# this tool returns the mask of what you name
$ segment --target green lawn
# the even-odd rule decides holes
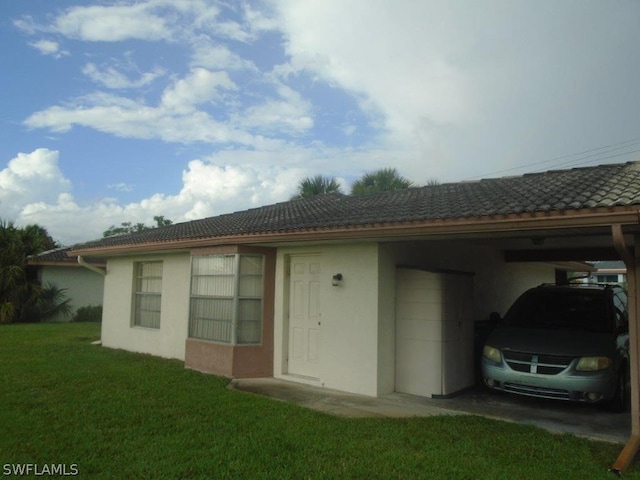
[[[509,479],[615,479],[607,470],[616,458],[622,446],[548,433],[538,428],[494,421],[474,416],[453,416],[399,419],[344,419],[226,388],[227,380],[184,369],[182,362],[111,350],[89,344],[99,337],[99,324],[79,324],[0,325],[0,467],[3,478],[30,478],[5,475],[17,465],[34,464],[41,470],[63,464],[71,474],[77,469],[79,478],[138,479],[244,478],[249,479]],[[633,465],[624,478],[640,479],[640,466]]]

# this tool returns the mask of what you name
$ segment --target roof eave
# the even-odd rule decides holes
[[[221,245],[268,243],[291,243],[307,241],[351,240],[358,239],[446,235],[463,235],[483,233],[502,233],[557,229],[599,227],[615,224],[626,225],[636,225],[640,223],[640,210],[637,205],[630,207],[614,207],[561,211],[551,211],[452,219],[440,219],[424,221],[394,222],[347,226],[313,228],[194,238],[99,247],[71,249],[68,256],[87,255],[104,257],[160,251],[172,251],[206,246]]]
[[[55,266],[75,268],[76,267],[83,267],[73,260],[69,261],[60,260],[58,261],[28,261],[27,264],[31,266]],[[94,263],[92,262],[91,264],[97,267],[106,267],[106,262],[102,262]],[[78,255],[74,255],[71,257],[75,257]]]

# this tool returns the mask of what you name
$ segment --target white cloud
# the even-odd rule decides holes
[[[41,201],[48,202],[57,198],[59,194],[67,192],[71,189],[71,182],[64,177],[58,165],[58,152],[42,148],[29,153],[20,153],[8,162],[7,167],[0,171],[0,217],[12,219],[19,215],[23,206],[33,202]]]
[[[409,2],[404,7],[381,0],[349,2],[345,3],[338,0],[309,3],[285,0],[279,3],[283,29],[287,39],[286,50],[290,57],[289,72],[307,71],[358,96],[364,95],[361,107],[366,110],[371,107],[384,114],[386,128],[392,132],[406,136],[415,135],[423,118],[438,125],[464,122],[474,109],[466,76],[456,57],[462,48],[459,32],[449,24],[451,17],[463,10],[454,6],[445,8],[433,2]],[[467,17],[477,9],[467,5]]]
[[[87,127],[123,138],[152,139],[188,144],[194,142],[262,147],[281,141],[274,138],[280,135],[292,137],[308,131],[314,126],[312,105],[307,99],[283,83],[274,82],[269,73],[262,73],[253,62],[233,51],[220,40],[228,37],[245,43],[255,38],[255,34],[274,27],[273,20],[249,6],[229,6],[242,20],[238,22],[220,16],[220,9],[209,2],[197,0],[149,0],[138,2],[72,7],[57,16],[52,27],[37,26],[30,18],[23,18],[20,24],[23,31],[34,31],[39,28],[84,41],[123,41],[129,39],[139,39],[151,41],[178,41],[191,51],[189,63],[192,67],[186,74],[173,76],[158,98],[150,88],[142,92],[145,96],[129,97],[127,90],[148,86],[167,74],[167,70],[159,67],[141,73],[132,60],[132,51],[125,52],[126,62],[88,63],[82,67],[82,73],[100,86],[124,91],[119,95],[112,95],[99,90],[32,113],[23,123],[30,128],[43,128],[58,133],[68,132],[75,126]],[[236,81],[236,75],[242,80],[242,89]]]
[[[252,135],[234,129],[225,124],[214,119],[207,112],[194,110],[191,103],[174,103],[181,93],[173,89],[168,89],[169,106],[151,107],[134,100],[119,96],[97,93],[77,99],[75,103],[64,106],[54,106],[33,114],[23,123],[30,128],[46,128],[59,133],[68,131],[75,125],[87,127],[124,138],[159,139],[169,142],[188,143],[194,142],[254,144],[254,139]],[[192,97],[190,92],[184,92],[187,102],[197,102],[203,98],[197,94]]]
[[[226,72],[214,72],[201,68],[194,68],[186,77],[179,80],[173,85],[165,90],[162,96],[162,106],[169,110],[184,113],[188,112],[198,105],[207,102],[212,102],[222,97],[221,90],[237,90],[237,86],[230,78]]]
[[[149,7],[149,2],[137,4],[129,5],[77,7],[72,8],[57,18],[54,25],[56,31],[70,38],[92,41],[121,41],[127,39],[158,40],[171,38],[171,32],[164,18],[153,13]]]
[[[195,36],[195,31],[211,32],[218,36],[241,42],[247,42],[256,38],[250,26],[228,20],[219,21],[220,8],[212,2],[204,0],[148,0],[144,1],[111,5],[76,6],[70,8],[56,18],[52,27],[39,26],[27,17],[13,23],[27,33],[40,30],[56,32],[70,38],[89,41],[117,42],[132,39],[151,41],[172,41],[183,38],[191,38]]]
[[[93,63],[88,63],[82,69],[82,73],[91,79],[91,80],[108,88],[115,89],[120,89],[139,88],[150,84],[167,73],[164,69],[157,67],[151,71],[142,73],[137,79],[131,79],[114,67],[108,67],[101,70]]]
[[[0,174],[0,218],[15,219],[18,224],[36,223],[46,228],[53,237],[66,245],[101,237],[103,230],[126,221],[153,224],[154,215],[162,215],[176,222],[202,218],[281,201],[290,197],[301,174],[301,170],[269,165],[248,164],[242,165],[218,165],[207,159],[190,160],[182,175],[182,188],[174,195],[157,193],[139,201],[120,205],[115,199],[107,198],[95,202],[82,204],[72,196],[70,182],[64,178],[57,165],[58,152],[39,149],[29,154],[19,154]],[[115,190],[130,191],[131,185],[123,183],[109,186]]]
[[[312,104],[303,98],[299,93],[284,85],[280,85],[277,89],[280,99],[268,99],[260,105],[251,107],[237,115],[235,123],[244,128],[256,128],[265,133],[271,133],[283,131],[302,133],[313,127],[314,123],[312,116]]]
[[[192,46],[192,53],[190,65],[193,67],[203,67],[212,70],[226,70],[230,71],[247,70],[257,72],[257,68],[253,62],[233,52],[227,47],[223,45],[214,43],[210,38],[199,38]]]
[[[13,21],[13,25],[20,30],[28,34],[32,35],[42,30],[42,29],[32,17],[28,15],[23,15],[20,19],[16,19]]]
[[[130,192],[134,190],[135,189],[135,185],[130,184],[123,182],[119,182],[121,183],[107,185],[107,188],[115,190],[121,192]]]
[[[312,104],[291,88],[266,77],[259,80],[265,87],[259,104],[244,106],[243,102],[256,101],[252,98],[236,97],[239,88],[226,71],[213,71],[195,66],[190,72],[165,88],[157,106],[146,105],[142,100],[100,92],[96,92],[76,99],[62,106],[53,106],[33,114],[23,122],[28,128],[45,128],[58,133],[68,132],[74,125],[87,127],[125,138],[152,139],[182,143],[202,142],[210,144],[239,144],[263,148],[271,142],[269,136],[285,135],[290,137],[308,131],[314,125]],[[109,72],[100,72],[92,63],[84,68],[84,73],[114,88],[132,85],[131,81]]]
[[[254,8],[250,3],[243,4],[244,16],[252,31],[256,32],[273,31],[278,30],[279,25],[277,15],[269,8],[272,5],[269,3],[261,5],[261,9]]]
[[[64,56],[68,56],[69,52],[65,50],[61,50],[60,46],[57,42],[49,40],[38,40],[40,41],[31,42],[28,44],[42,53],[40,54],[53,56],[55,58],[60,58]]]

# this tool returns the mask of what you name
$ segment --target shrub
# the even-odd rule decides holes
[[[102,305],[97,305],[95,306],[86,306],[78,308],[72,320],[74,322],[102,322]]]
[[[29,283],[24,285],[16,298],[16,302],[13,308],[14,313],[12,321],[30,323],[50,320],[58,316],[65,317],[69,317],[73,311],[67,293],[67,289],[58,287],[54,284],[48,283],[41,285],[37,283]]]

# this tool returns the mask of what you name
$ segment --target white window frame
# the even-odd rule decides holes
[[[260,254],[242,253],[234,254],[192,255],[189,323],[189,337],[213,342],[234,345],[260,345],[262,341],[264,293],[264,282],[265,256]],[[194,274],[194,263],[196,259],[213,258],[211,257],[233,259],[233,272]],[[226,277],[232,284],[229,293],[216,295],[197,292],[200,288],[198,280],[214,279]],[[219,300],[231,302],[231,307],[224,312],[229,318],[206,318],[210,315],[202,316],[202,311],[208,309],[203,303],[210,300]],[[258,295],[240,295],[242,280],[250,277],[258,278],[260,286]],[[260,273],[241,273],[241,260],[247,257],[260,258]],[[240,306],[243,301],[258,302],[258,307],[253,309],[258,319],[245,319],[239,318],[242,314]],[[258,324],[253,330],[253,336],[249,335],[249,339],[242,340],[239,325],[245,322]],[[212,307],[210,311],[216,310],[222,314],[225,309]],[[224,326],[225,321],[229,323],[228,328]]]
[[[159,329],[161,321],[162,285],[162,281],[163,261],[143,261],[134,263],[134,292],[132,322],[132,326],[155,329]],[[152,265],[150,264],[160,265],[160,275],[144,275],[142,271],[145,265]],[[155,289],[149,290],[145,280],[151,281],[148,283],[153,285],[153,280],[160,284]],[[141,314],[143,312],[150,313],[153,318],[151,321],[147,321]],[[157,305],[157,308],[145,308],[144,303]]]

